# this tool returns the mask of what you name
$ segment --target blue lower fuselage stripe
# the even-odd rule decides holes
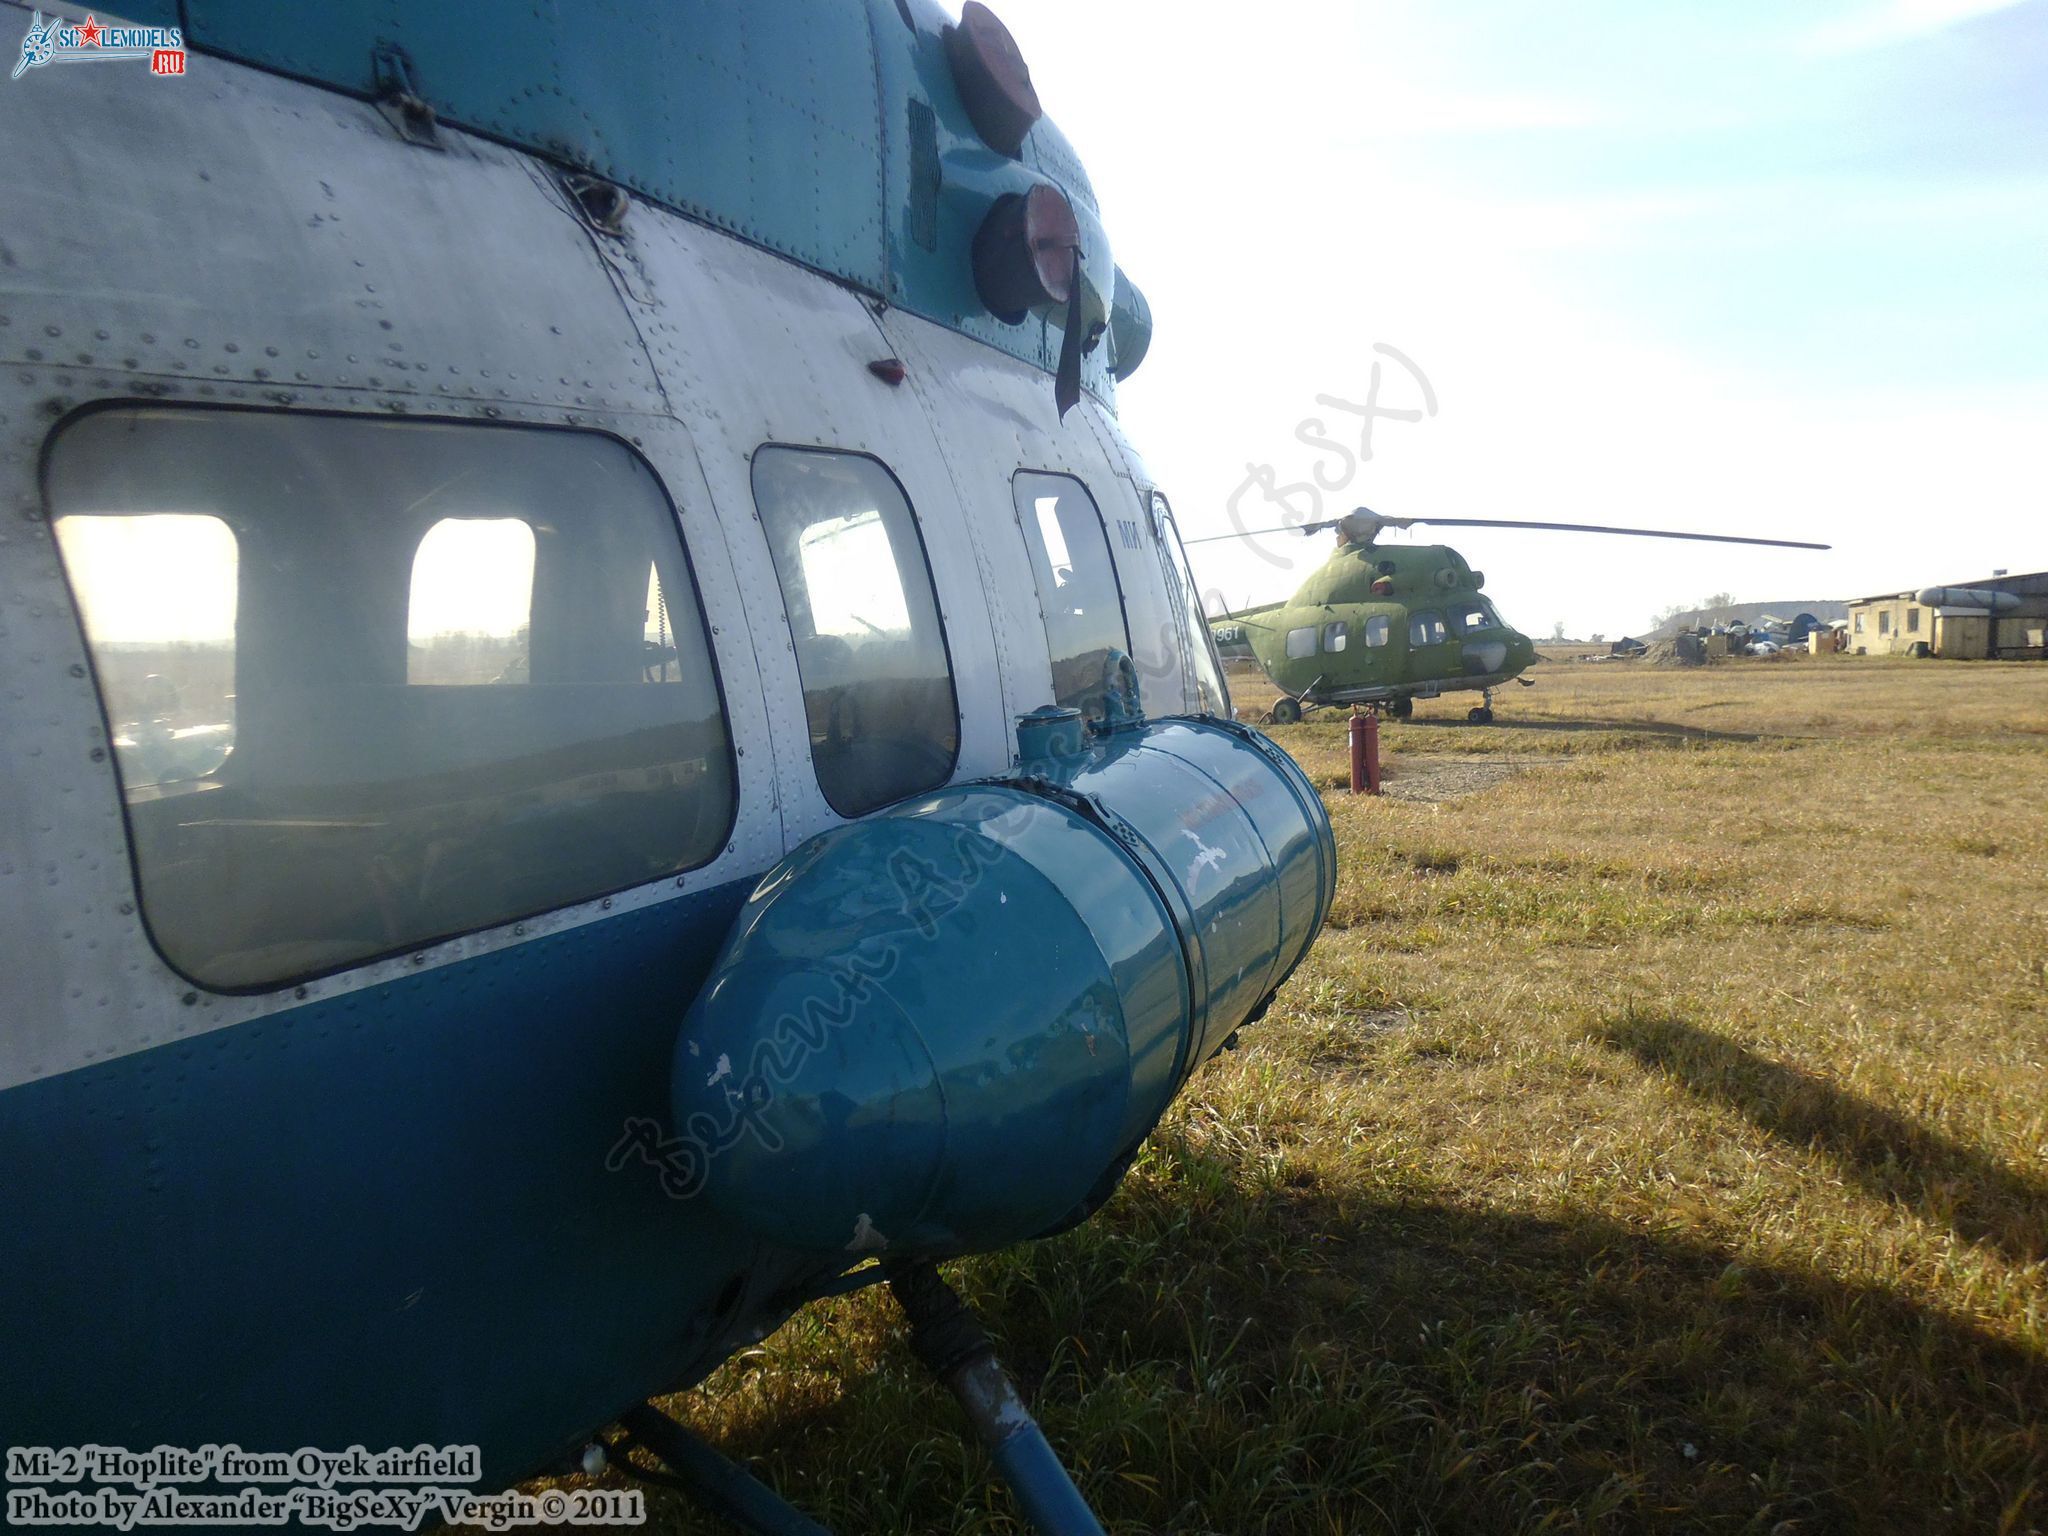
[[[674,1033],[752,881],[740,881],[0,1093],[0,1353],[10,1385],[0,1396],[0,1444],[238,1444],[250,1449],[483,1443],[487,1480],[522,1474],[622,1407],[622,1382],[644,1395],[676,1384],[702,1359],[723,1298],[738,1299],[751,1248],[664,1191],[651,1163],[605,1168],[626,1117],[666,1121]]]

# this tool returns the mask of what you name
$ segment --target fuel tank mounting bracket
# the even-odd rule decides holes
[[[375,83],[377,108],[403,140],[416,146],[438,150],[445,148],[439,133],[437,113],[420,92],[414,66],[405,49],[384,41],[373,50],[373,75]]]

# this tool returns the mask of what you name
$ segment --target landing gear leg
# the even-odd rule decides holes
[[[650,1405],[642,1404],[621,1417],[630,1440],[656,1455],[672,1470],[663,1476],[624,1463],[632,1474],[676,1488],[754,1536],[833,1536],[827,1528],[809,1519],[738,1465],[730,1461],[682,1425]]]
[[[921,1361],[955,1394],[979,1437],[988,1448],[1030,1526],[1045,1536],[1104,1536],[1101,1525],[1082,1498],[996,1360],[988,1336],[931,1264],[922,1264],[893,1276],[888,1284],[912,1325],[911,1345]]]
[[[1492,688],[1482,690],[1483,704],[1468,711],[1468,722],[1475,724],[1489,724],[1493,722],[1492,699]]]

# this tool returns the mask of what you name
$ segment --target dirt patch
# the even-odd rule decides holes
[[[1383,766],[1382,793],[1389,798],[1422,802],[1436,802],[1484,791],[1539,764],[1541,760],[1403,755],[1391,759]]]

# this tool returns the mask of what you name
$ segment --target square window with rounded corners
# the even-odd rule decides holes
[[[954,683],[927,555],[910,504],[892,473],[879,461],[863,454],[768,445],[755,451],[752,469],[753,492],[786,606],[805,703],[814,770],[824,799],[839,816],[851,818],[944,783],[952,773],[959,751],[959,715]]]
[[[1104,715],[1111,658],[1129,653],[1129,637],[1120,586],[1101,512],[1084,484],[1073,476],[1021,470],[1013,478],[1013,496],[1031,563],[1046,635],[1055,702],[1098,718]]]
[[[1286,635],[1285,650],[1288,659],[1301,659],[1317,654],[1317,631],[1314,625],[1290,629]]]
[[[1346,621],[1338,620],[1326,624],[1324,628],[1323,649],[1329,653],[1341,653],[1347,648],[1349,631]]]
[[[1411,647],[1423,647],[1443,643],[1449,635],[1442,614],[1434,609],[1414,612],[1410,617],[1409,640]]]
[[[1363,627],[1363,637],[1365,645],[1375,648],[1387,645],[1390,638],[1391,628],[1388,616],[1384,614],[1374,614],[1367,618]]]
[[[587,431],[224,408],[126,406],[91,410],[59,426],[47,448],[44,491],[114,742],[143,914],[157,948],[181,974],[216,991],[257,991],[662,878],[712,861],[736,814],[735,767],[716,670],[672,506],[651,468],[617,438]]]

